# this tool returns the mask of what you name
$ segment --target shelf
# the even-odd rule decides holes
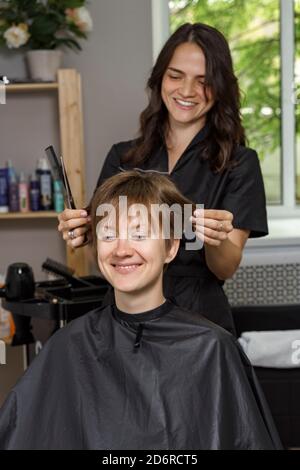
[[[56,218],[58,217],[58,213],[54,211],[37,211],[35,212],[27,212],[21,213],[23,212],[9,213],[0,213],[0,220],[6,220],[25,219],[29,219],[50,218]]]
[[[17,82],[12,82],[5,86],[5,90],[7,93],[7,99],[12,99],[12,95],[23,98],[26,94],[31,97],[36,93],[35,100],[40,92],[41,96],[44,93],[48,94],[58,102],[58,119],[60,134],[60,148],[63,155],[70,185],[74,190],[74,195],[77,207],[85,207],[86,198],[85,193],[84,148],[81,77],[75,69],[59,69],[56,82],[27,82],[23,81]],[[16,220],[24,220],[19,224],[29,226],[31,222],[44,220],[53,221],[48,223],[54,226],[55,223],[54,218],[57,222],[58,213],[52,211],[43,212],[15,213],[0,213],[0,226],[2,221],[2,227]],[[67,265],[75,270],[77,276],[84,276],[88,274],[88,247],[84,247],[79,250],[74,250],[72,247],[66,246],[66,255]]]
[[[56,82],[48,82],[44,83],[20,83],[10,84],[6,85],[6,88],[5,88],[7,92],[18,92],[37,91],[58,90],[58,83]]]

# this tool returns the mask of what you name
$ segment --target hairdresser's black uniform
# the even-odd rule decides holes
[[[233,222],[234,228],[251,230],[250,237],[259,237],[268,234],[264,186],[258,158],[255,151],[244,147],[238,147],[233,158],[239,163],[233,169],[218,173],[214,173],[210,168],[209,161],[202,159],[199,147],[208,134],[207,125],[196,135],[182,155],[171,172],[170,177],[184,195],[195,203],[204,204],[205,209],[221,209],[230,211],[234,216]],[[188,309],[203,313],[206,317],[230,331],[234,331],[233,320],[228,301],[222,287],[223,283],[208,269],[205,258],[205,248],[197,251],[186,251],[184,245],[186,240],[182,240],[178,255],[170,265],[164,276],[164,292],[166,297],[174,297],[179,305]],[[120,160],[122,155],[133,145],[134,140],[113,145],[106,159],[97,184],[97,187],[107,178],[121,171],[120,167],[124,169],[133,168],[128,164],[122,164]],[[150,158],[138,167],[145,170],[157,170],[163,172],[168,172],[168,156],[166,148],[163,144]]]

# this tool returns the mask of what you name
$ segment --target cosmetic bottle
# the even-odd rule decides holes
[[[61,180],[54,180],[54,210],[59,213],[63,211],[64,209],[64,198],[62,188],[62,184]]]
[[[19,187],[16,173],[14,169],[12,170],[14,171],[10,171],[9,181],[8,192],[9,198],[8,196],[9,202],[9,211],[12,212],[17,212],[20,210],[19,201]]]
[[[52,179],[51,172],[46,157],[40,160],[39,177],[40,175],[40,206],[41,210],[51,210],[52,206]]]
[[[28,184],[27,179],[24,172],[21,172],[20,175],[19,186],[18,184],[19,190],[19,200],[20,212],[28,212],[29,210],[29,195]]]
[[[7,170],[8,184],[8,193],[9,211],[12,212],[18,212],[19,210],[19,201],[18,184],[18,180],[16,172],[11,160],[8,160],[6,163]]]
[[[7,172],[8,184],[10,183],[11,177],[12,179],[15,175],[16,177],[16,173],[12,163],[12,160],[7,160],[6,163]]]
[[[42,168],[43,163],[42,165],[43,158],[39,158],[37,162],[36,173],[37,178],[40,183],[41,170]]]
[[[39,211],[40,209],[40,183],[35,173],[31,174],[30,183],[29,195],[30,203],[30,210],[33,211]]]
[[[9,208],[8,195],[8,185],[7,168],[0,168],[0,213],[4,213],[8,212]]]

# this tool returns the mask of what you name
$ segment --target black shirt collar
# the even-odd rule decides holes
[[[186,152],[191,148],[203,141],[208,135],[210,127],[209,123],[206,123],[203,128],[198,131],[198,132],[190,142],[185,151]],[[166,144],[164,140],[164,146],[166,149]]]
[[[166,145],[165,140],[153,154],[135,169],[143,171],[151,171],[155,170],[165,174],[169,174],[168,169],[168,154]],[[210,126],[207,122],[204,127],[196,134],[180,157],[172,171],[171,174],[185,163],[187,154],[189,154],[189,150],[196,146],[206,138],[209,132]],[[126,164],[122,164],[119,168],[120,171],[125,171],[132,168],[132,164],[128,163]]]
[[[210,125],[207,123],[194,137],[188,146],[186,150],[186,151],[190,149],[192,147],[198,144],[204,140],[208,135],[209,133]]]
[[[171,175],[177,172],[182,166],[183,165],[185,165],[188,160],[190,155],[190,151],[199,145],[207,136],[209,132],[209,124],[206,124],[194,137],[188,145],[181,156],[180,156],[170,174]],[[167,170],[168,168],[168,154],[166,144],[164,143],[161,148],[163,153],[165,162],[164,163],[164,164]]]

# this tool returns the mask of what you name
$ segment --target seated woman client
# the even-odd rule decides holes
[[[73,321],[53,335],[10,394],[0,412],[0,449],[195,449],[281,449],[280,443],[267,406],[249,362],[231,334],[203,317],[200,312],[192,312],[176,305],[172,299],[163,297],[163,272],[176,255],[182,234],[190,217],[185,217],[185,210],[189,203],[168,177],[153,172],[125,171],[109,178],[95,192],[91,206],[93,242],[101,272],[114,288],[115,303],[101,307]]]

